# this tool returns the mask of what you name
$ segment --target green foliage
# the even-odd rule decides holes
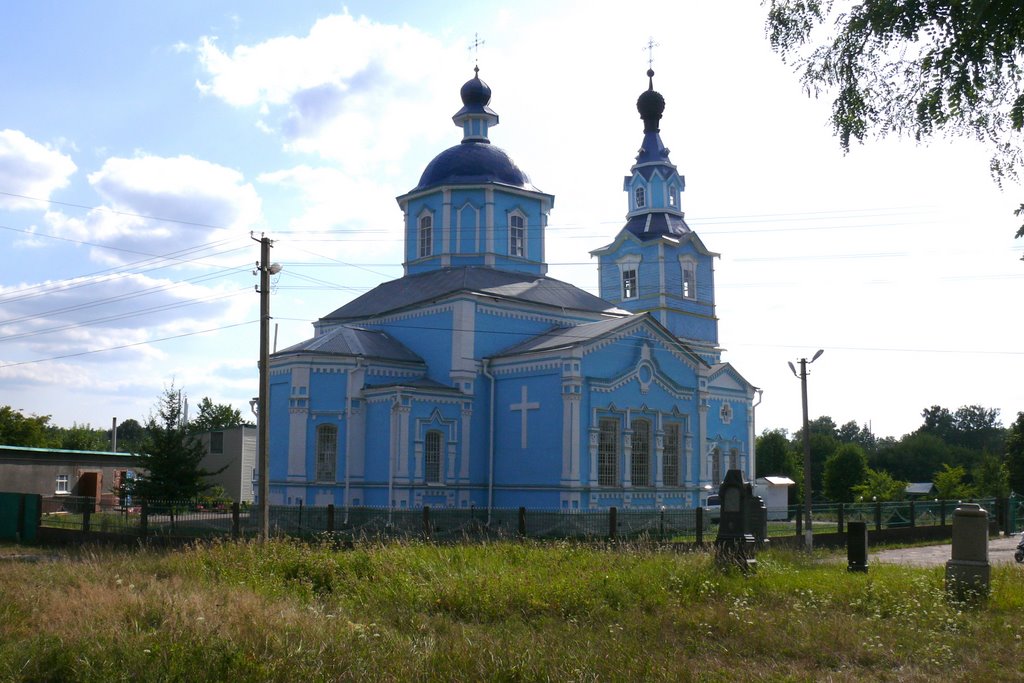
[[[1024,412],[1019,412],[1015,421],[1008,431],[1005,444],[1006,464],[1008,471],[1009,483],[1012,490],[1020,495],[1024,495]]]
[[[240,411],[227,404],[214,404],[209,397],[205,397],[200,401],[198,415],[189,422],[188,429],[190,434],[198,434],[243,425],[251,425],[252,423],[247,421],[242,418]]]
[[[1003,498],[1010,494],[1009,471],[1006,465],[1000,457],[990,454],[985,454],[980,462],[971,473],[974,481],[974,491],[978,496]]]
[[[89,424],[81,425],[74,423],[71,428],[49,427],[51,442],[61,449],[88,451],[109,451],[109,440],[106,432],[100,429],[93,429]]]
[[[146,437],[146,431],[142,424],[133,418],[129,418],[117,425],[117,451],[122,452],[137,453],[142,451],[142,447]],[[110,431],[106,432],[109,436]]]
[[[0,445],[19,446],[38,448],[53,447],[47,435],[47,427],[51,418],[47,416],[26,416],[7,405],[0,407]]]
[[[126,483],[125,493],[148,500],[161,501],[192,500],[211,486],[204,479],[214,473],[199,467],[205,455],[205,449],[199,440],[189,435],[183,421],[183,398],[181,393],[172,386],[159,399],[156,416],[151,415],[146,424],[140,464],[143,473]]]
[[[849,421],[837,429],[836,435],[839,442],[844,443],[851,443],[859,445],[866,452],[871,452],[875,449],[877,440],[874,435],[867,426],[861,426],[855,421]]]
[[[821,416],[809,422],[809,423],[812,481],[813,492],[823,492],[823,476],[825,463],[839,446],[838,429],[834,421],[828,416]],[[792,447],[798,454],[799,461],[802,465],[804,459],[803,436],[802,428],[793,435]]]
[[[962,466],[951,466],[945,463],[942,470],[936,474],[933,482],[936,488],[936,497],[945,500],[959,500],[972,497],[974,492],[971,486],[964,482],[966,472]]]
[[[851,489],[855,500],[863,500],[868,501],[875,500],[883,502],[903,500],[908,482],[895,479],[890,473],[884,470],[875,470],[868,468],[862,482]]]
[[[1003,445],[1004,431],[1000,422],[998,409],[989,409],[976,405],[961,406],[954,413],[937,404],[921,412],[925,423],[917,430],[921,433],[932,434],[951,446],[957,446],[979,452],[983,451],[1000,452]]]
[[[787,502],[791,504],[800,499],[803,483],[801,456],[798,452],[794,450],[784,430],[767,430],[756,439],[756,477],[771,476],[786,476],[793,480],[798,485],[789,487]]]
[[[849,503],[855,499],[853,488],[862,483],[868,470],[866,454],[858,444],[848,443],[838,447],[825,463],[824,472],[824,493],[831,501]]]

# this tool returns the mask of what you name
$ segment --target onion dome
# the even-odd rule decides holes
[[[649,86],[648,90],[642,93],[637,100],[637,109],[645,124],[644,133],[660,131],[659,124],[665,108],[665,102],[664,97],[653,88],[653,78],[654,72],[652,68],[647,71],[649,79]]]

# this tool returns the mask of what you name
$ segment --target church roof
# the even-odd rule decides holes
[[[472,185],[486,183],[499,183],[532,191],[539,191],[531,184],[527,175],[519,168],[505,151],[484,140],[468,140],[442,151],[427,165],[416,187],[410,193],[448,184],[463,185]]]
[[[323,334],[276,352],[275,356],[290,354],[313,354],[361,356],[394,361],[423,363],[422,359],[402,344],[384,332],[347,325],[342,325]]]
[[[324,317],[322,321],[364,319],[431,302],[461,292],[465,292],[578,311],[600,313],[627,314],[608,302],[572,285],[546,276],[481,267],[460,267],[441,269],[403,277],[380,285]]]
[[[543,334],[508,348],[495,355],[505,356],[531,352],[546,351],[562,348],[567,348],[588,342],[622,328],[636,323],[640,316],[633,315],[622,318],[617,318],[572,326],[555,328]]]
[[[665,212],[650,212],[630,217],[623,229],[632,233],[641,240],[647,240],[667,235],[680,236],[690,233],[690,229],[681,215]]]

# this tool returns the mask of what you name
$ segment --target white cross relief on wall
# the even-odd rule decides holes
[[[540,402],[529,402],[527,397],[528,393],[527,385],[521,386],[521,398],[520,403],[510,405],[510,410],[515,411],[520,411],[521,415],[521,448],[527,448],[528,437],[527,433],[528,415],[528,410],[536,410],[540,408]]]

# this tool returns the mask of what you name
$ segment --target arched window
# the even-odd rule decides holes
[[[681,261],[682,277],[681,285],[682,289],[681,293],[684,298],[692,299],[696,299],[696,264],[691,258],[685,258]]]
[[[510,239],[509,252],[510,256],[523,257],[525,254],[525,220],[523,216],[518,214],[512,214],[509,219]]]
[[[333,482],[336,478],[337,442],[337,427],[333,425],[320,425],[317,429],[316,452],[316,481]]]
[[[441,475],[442,435],[440,431],[432,430],[427,432],[425,436],[424,453],[424,478],[426,483],[441,483]]]
[[[711,458],[712,456],[712,468],[711,479],[712,483],[716,485],[722,482],[723,478],[722,471],[722,456],[721,451],[717,446],[712,449]]]
[[[611,418],[602,418],[599,422],[598,463],[598,486],[615,486],[618,482],[618,475],[617,466],[619,455],[618,420]]]
[[[738,460],[738,449],[732,448],[734,449],[730,449],[729,456],[729,469],[739,469]]]
[[[419,257],[424,258],[432,255],[432,215],[425,215],[420,217],[419,222],[419,232],[418,236],[419,248]]]
[[[680,424],[670,423],[664,425],[664,435],[662,460],[663,472],[663,482],[665,486],[680,486]]]
[[[646,198],[645,189],[642,187],[638,187],[634,189],[634,193],[636,208],[639,209],[645,208],[646,204]]]
[[[674,185],[669,188],[668,204],[670,208],[678,208],[678,188]]]
[[[631,444],[632,448],[631,465],[631,482],[633,486],[650,486],[651,438],[651,422],[642,418],[632,421],[632,431]]]

